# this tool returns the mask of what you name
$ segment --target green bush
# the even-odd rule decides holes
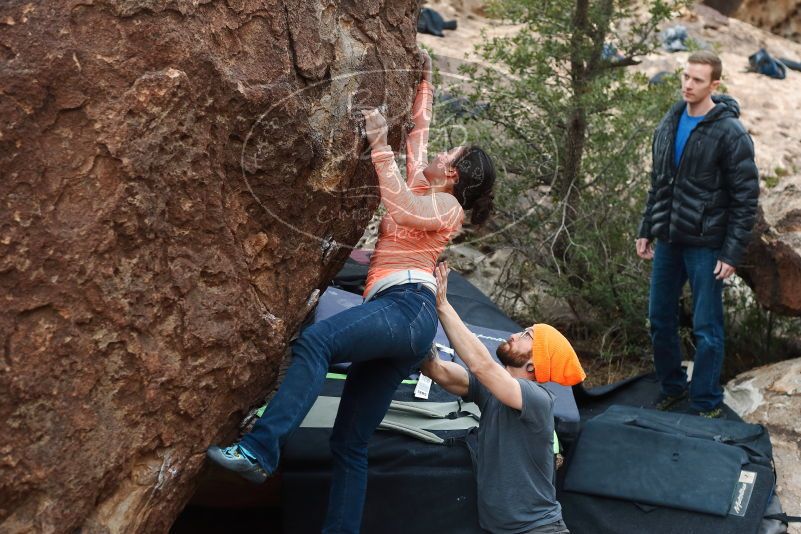
[[[727,357],[724,362],[723,379],[729,378],[754,367],[779,361],[792,357],[801,357],[801,318],[783,316],[767,310],[759,305],[751,289],[739,277],[732,277],[724,294],[726,342]]]

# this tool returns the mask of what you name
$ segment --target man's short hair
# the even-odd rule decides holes
[[[715,53],[708,50],[703,50],[692,53],[689,57],[687,62],[689,63],[710,65],[712,68],[711,81],[721,80],[722,71],[722,61]]]

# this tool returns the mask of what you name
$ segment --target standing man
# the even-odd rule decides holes
[[[707,417],[720,417],[723,394],[719,382],[724,353],[722,289],[724,280],[733,274],[745,251],[755,219],[759,187],[752,140],[739,119],[739,106],[732,97],[712,94],[720,84],[723,63],[710,50],[691,54],[682,76],[682,100],[671,108],[656,128],[652,149],[653,165],[650,188],[636,243],[636,251],[641,258],[654,261],[650,287],[649,316],[656,373],[662,387],[656,408],[665,410],[688,395],[687,376],[683,369],[678,332],[679,301],[683,286],[689,280],[693,298],[693,328],[696,344],[692,381],[689,387],[691,412]]]
[[[435,355],[423,364],[422,371],[448,391],[478,405],[481,411],[476,460],[479,523],[482,528],[494,534],[570,534],[563,520],[554,485],[553,418],[554,395],[538,383],[551,381],[570,386],[583,381],[586,376],[570,343],[556,329],[544,324],[538,324],[512,336],[497,348],[497,354],[503,365],[497,363],[476,336],[469,331],[447,300],[447,265],[441,262],[435,272],[438,286],[436,306],[440,321],[454,349],[469,367],[469,371],[457,363],[442,361]]]

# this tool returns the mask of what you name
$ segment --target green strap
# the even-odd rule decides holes
[[[553,436],[553,454],[555,455],[560,453],[560,446],[558,438],[556,431],[554,431]]]
[[[326,378],[328,379],[341,380],[345,380],[348,376],[344,374],[330,372],[326,374]],[[407,379],[400,382],[403,384],[407,384],[416,385],[419,381],[415,379]]]

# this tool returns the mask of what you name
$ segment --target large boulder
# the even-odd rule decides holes
[[[701,0],[702,3],[718,11],[724,15],[735,17],[748,23],[797,42],[801,42],[801,18],[798,14],[801,9],[801,0]]]
[[[701,4],[712,8],[719,12],[725,16],[731,16],[735,13],[742,3],[743,0],[702,0]]]
[[[353,108],[385,104],[391,127],[389,140],[397,149],[418,75],[415,37],[416,1],[233,0],[5,0],[0,15],[0,320],[0,530],[4,532],[165,532],[190,495],[208,444],[233,438],[241,416],[269,390],[286,345],[314,301],[315,293],[337,270],[378,204],[372,168]]]
[[[757,223],[754,229],[754,236],[749,246],[742,266],[738,269],[738,273],[753,289],[758,302],[768,309],[787,315],[801,315],[801,188],[801,179],[781,181],[774,191],[762,196]]]
[[[801,10],[801,0],[742,0],[732,15],[744,21],[795,41],[801,42],[801,18],[799,14]]]
[[[738,376],[729,382],[725,389],[725,402],[748,422],[763,424],[769,429],[777,474],[777,483],[776,490],[787,513],[791,515],[801,515],[801,417],[801,358],[752,369]],[[801,527],[794,525],[789,532],[801,533]]]

